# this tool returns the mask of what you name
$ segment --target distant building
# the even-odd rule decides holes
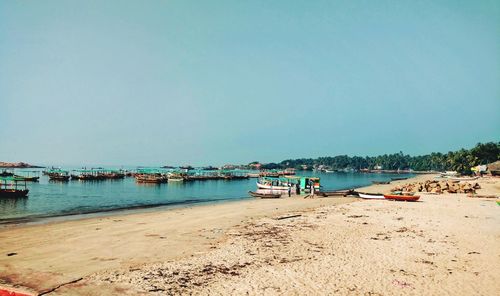
[[[262,166],[262,164],[260,163],[250,163],[248,166],[252,169],[256,170],[260,170]]]

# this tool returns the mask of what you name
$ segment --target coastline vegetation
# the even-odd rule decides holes
[[[282,169],[292,167],[298,169],[306,169],[311,170],[320,166],[327,167],[334,170],[351,169],[355,170],[380,168],[386,170],[407,170],[409,169],[417,171],[439,171],[452,170],[457,171],[463,174],[470,174],[472,166],[483,165],[500,160],[500,142],[489,142],[487,143],[479,143],[474,147],[470,149],[462,149],[445,153],[436,152],[426,155],[414,156],[406,155],[402,152],[391,154],[387,154],[376,156],[366,156],[366,157],[342,155],[330,157],[291,159],[285,160],[279,163],[271,163],[262,165],[262,169]]]

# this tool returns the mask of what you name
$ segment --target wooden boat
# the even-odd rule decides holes
[[[378,185],[386,184],[390,184],[390,181],[372,181],[373,184]]]
[[[50,175],[49,176],[49,180],[52,181],[62,181],[64,182],[69,180],[70,178],[70,176],[69,175],[57,174],[52,174]]]
[[[357,196],[358,194],[356,191],[351,189],[352,190],[346,190],[328,191],[319,191],[315,193],[317,195],[322,197],[339,196],[344,196],[352,195]]]
[[[14,177],[19,179],[21,181],[34,182],[38,182],[40,177],[36,176],[26,176],[14,175]]]
[[[249,191],[248,193],[252,196],[254,197],[266,199],[267,198],[280,198],[281,196],[281,194],[269,193],[261,193]]]
[[[157,184],[162,183],[166,183],[168,180],[168,178],[164,176],[158,175],[151,175],[145,174],[135,175],[136,182],[141,183],[155,183]]]
[[[384,195],[380,193],[364,193],[358,192],[359,197],[363,199],[385,199]]]
[[[47,172],[47,174],[49,178],[50,181],[62,181],[64,182],[69,180],[70,178],[70,176],[67,171],[59,170],[52,170],[54,171]]]
[[[183,182],[184,180],[185,179],[181,176],[169,176],[168,178],[168,182]]]
[[[9,177],[14,175],[13,173],[6,170],[2,170],[4,171],[0,172],[0,177]]]
[[[417,201],[420,197],[421,196],[415,195],[407,195],[389,194],[384,194],[384,198],[389,200],[404,201]]]
[[[26,181],[13,177],[1,177],[0,180],[0,198],[17,198],[26,197],[29,192],[29,191],[26,187]],[[19,185],[18,182],[23,182],[23,185]]]
[[[274,185],[262,184],[258,182],[257,181],[257,186],[259,189],[274,190],[281,190],[288,191],[289,187],[289,186],[279,186]]]

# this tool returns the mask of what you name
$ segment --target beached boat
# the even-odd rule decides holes
[[[322,197],[341,196],[347,196],[351,195],[353,196],[357,196],[358,194],[356,191],[351,189],[352,190],[345,190],[327,191],[319,191],[316,193],[315,194]]]
[[[385,199],[384,195],[380,193],[364,193],[358,192],[359,197],[363,199]]]
[[[373,181],[371,182],[375,185],[390,184],[391,181]]]
[[[404,201],[415,201],[419,200],[420,196],[416,195],[408,195],[390,194],[384,194],[384,198],[389,200]]]
[[[249,191],[248,193],[252,196],[254,197],[266,199],[264,198],[280,198],[281,196],[281,194],[277,193],[261,193]]]
[[[456,171],[446,171],[442,173],[439,174],[443,177],[454,177],[458,175],[458,172]]]
[[[475,177],[447,177],[445,178],[453,181],[471,181],[476,180],[480,177],[476,176],[473,176]]]
[[[15,177],[11,176],[12,177],[0,177],[0,198],[17,198],[26,197],[29,192],[26,186],[26,181],[19,179]]]

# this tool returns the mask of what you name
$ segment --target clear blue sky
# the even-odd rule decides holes
[[[109,164],[118,165],[191,164],[195,165],[279,161],[284,159],[344,154],[365,156],[402,151],[413,155],[469,147],[480,141],[500,141],[500,1],[138,1],[4,1],[0,3],[0,161],[25,161],[42,164]]]

